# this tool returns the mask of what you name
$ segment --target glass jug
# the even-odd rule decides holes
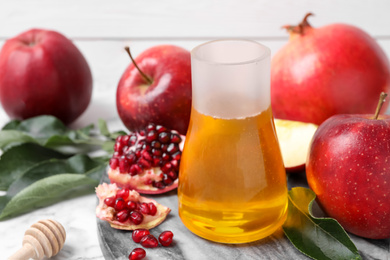
[[[203,44],[193,49],[191,53],[192,79],[192,107],[190,123],[181,160],[178,192],[179,214],[186,227],[194,233],[206,239],[223,243],[243,243],[258,240],[271,234],[282,225],[285,220],[288,200],[285,170],[275,130],[270,101],[270,49],[256,42],[247,40],[218,40]]]

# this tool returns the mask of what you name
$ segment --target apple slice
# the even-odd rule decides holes
[[[304,169],[309,148],[312,138],[318,126],[314,124],[287,120],[275,119],[274,121],[279,142],[281,149],[283,159],[286,170],[290,172],[294,172],[299,171]]]

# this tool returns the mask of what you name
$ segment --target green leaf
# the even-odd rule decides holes
[[[3,215],[2,211],[8,208],[9,213],[3,213],[7,216],[14,216],[28,211],[19,211],[19,208],[15,207],[9,208],[8,204],[10,204],[16,197],[20,199],[20,194],[24,192],[25,189],[30,189],[31,186],[36,187],[38,190],[43,188],[35,184],[41,180],[54,176],[66,174],[71,175],[70,174],[87,176],[90,180],[96,184],[98,183],[106,169],[106,163],[94,160],[85,155],[76,155],[66,160],[60,159],[52,159],[38,163],[31,167],[21,176],[10,185],[6,195],[0,198],[0,216]],[[69,191],[80,185],[76,182],[68,186]],[[62,197],[49,197],[47,201],[59,201]],[[84,192],[93,192],[93,189],[89,189]]]
[[[66,198],[70,198],[91,192],[98,183],[97,181],[83,174],[69,174],[65,173],[48,177],[35,182],[14,196],[6,205],[1,212],[0,216],[0,220],[6,219],[29,211],[36,208],[47,206],[65,199]],[[4,198],[0,197],[0,203],[4,203]]]
[[[67,131],[67,127],[58,119],[56,117],[44,115],[45,116],[39,116],[27,119],[19,122],[18,124],[14,122],[5,126],[6,129],[11,129],[21,131],[27,133],[36,139],[41,139],[45,140],[51,136],[56,135],[64,135]]]
[[[1,131],[0,132],[0,149],[5,150],[3,151],[7,150],[12,147],[20,144],[28,142],[33,142],[31,143],[37,142],[34,138],[22,132],[14,130],[3,130]]]
[[[98,122],[98,127],[101,134],[105,136],[110,137],[110,133],[109,131],[106,123],[103,119],[99,119]]]
[[[314,259],[321,260],[354,259],[362,259],[356,247],[350,239],[346,232],[336,220],[329,218],[317,218],[312,215],[312,205],[315,198],[315,193],[309,189],[301,187],[292,188],[288,193],[289,197],[288,211],[288,215],[283,227],[284,232],[288,238],[296,248],[304,254]]]
[[[46,148],[39,145],[35,143],[26,143],[13,147],[3,153],[0,160],[0,190],[7,190],[11,183],[17,179],[22,175],[30,168],[37,163],[51,159],[65,159],[68,157],[51,149]]]
[[[66,173],[83,174],[101,165],[102,163],[93,160],[86,155],[76,155],[68,159],[52,159],[40,162],[34,165],[25,171],[22,176],[21,176],[10,185],[6,195],[8,197],[15,196],[19,192],[30,185],[39,180],[44,178],[58,174]]]

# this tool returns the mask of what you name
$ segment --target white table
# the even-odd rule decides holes
[[[211,39],[236,37],[256,40],[270,47],[273,54],[288,41],[288,35],[280,26],[287,24],[297,24],[308,11],[315,13],[309,20],[314,27],[337,22],[352,24],[364,29],[376,39],[390,58],[390,2],[386,0],[366,1],[348,0],[340,1],[336,0],[322,1],[305,0],[301,1],[285,0],[274,1],[270,0],[254,1],[245,0],[235,1],[218,0],[214,1],[201,0],[189,2],[176,0],[162,1],[155,0],[139,1],[122,0],[118,1],[40,0],[36,1],[22,0],[0,0],[0,48],[5,40],[32,27],[51,29],[56,30],[71,38],[85,56],[92,70],[94,82],[93,98],[88,110],[71,126],[78,127],[97,122],[98,117],[108,121],[111,128],[125,129],[118,119],[115,103],[116,87],[120,77],[129,62],[129,58],[123,48],[130,44],[134,56],[152,46],[160,44],[175,44],[190,50],[197,45]],[[95,215],[96,197],[92,194],[64,201],[0,223],[0,258],[5,259],[20,247],[24,231],[39,219],[52,218],[61,222],[67,230],[67,240],[63,249],[54,259],[103,259],[98,241]],[[8,121],[6,114],[0,108],[0,125]]]

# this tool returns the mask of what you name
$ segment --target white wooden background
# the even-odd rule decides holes
[[[115,102],[115,91],[120,77],[129,62],[129,58],[123,49],[124,45],[130,45],[134,56],[151,46],[162,44],[176,44],[189,50],[197,45],[206,41],[219,38],[246,38],[256,40],[270,47],[273,54],[288,41],[288,34],[280,27],[287,24],[298,24],[307,12],[312,12],[316,15],[309,18],[309,22],[316,27],[332,23],[347,23],[360,27],[374,37],[390,58],[390,0],[261,0],[202,0],[190,1],[168,0],[118,0],[114,1],[78,0],[0,0],[0,48],[5,40],[30,28],[44,28],[59,31],[74,41],[86,58],[92,70],[94,82],[93,100],[88,109],[76,122],[73,126],[79,126],[95,121],[100,117],[108,119],[117,117]],[[1,109],[0,118],[1,124],[9,120]]]

